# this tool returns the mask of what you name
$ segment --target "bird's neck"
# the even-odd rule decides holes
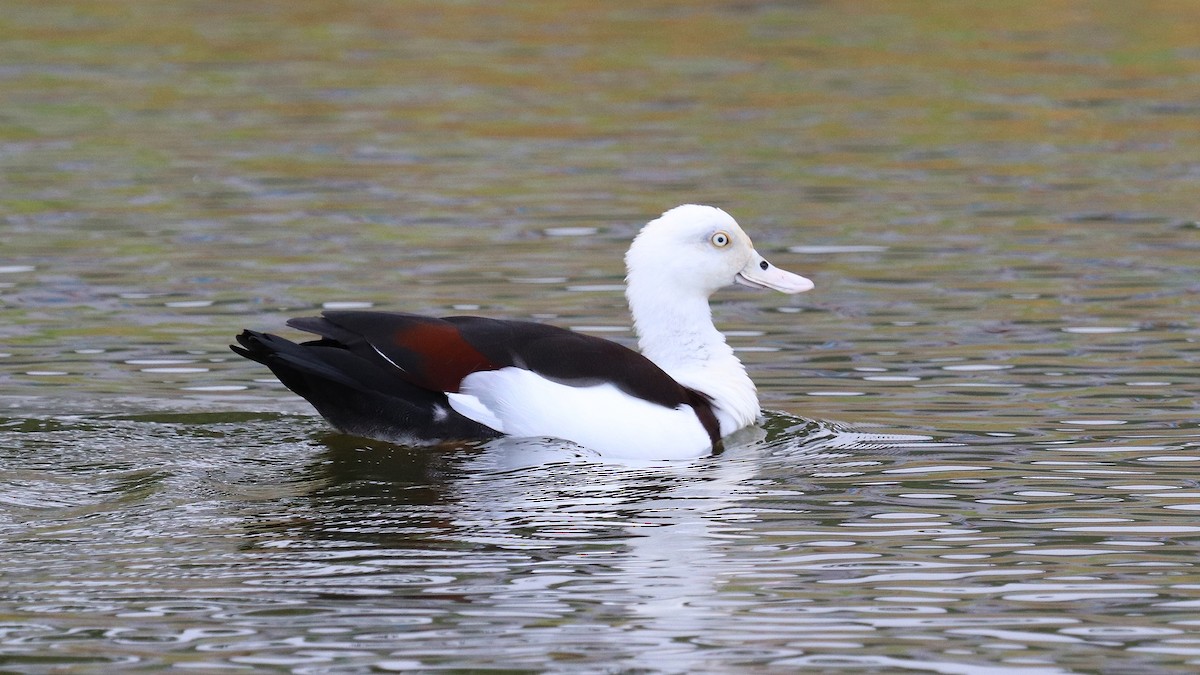
[[[708,298],[700,294],[664,298],[652,293],[644,293],[641,285],[631,277],[627,287],[627,294],[641,353],[683,385],[704,393],[714,401],[723,436],[755,421],[759,413],[755,386],[746,373],[744,367],[713,323]]]
[[[736,360],[723,335],[714,326],[706,297],[676,297],[662,300],[644,298],[630,293],[629,300],[640,352],[668,372],[678,367],[692,367],[722,360]]]

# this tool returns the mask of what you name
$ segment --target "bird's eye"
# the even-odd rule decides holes
[[[731,240],[729,235],[726,232],[720,231],[712,235],[710,240],[713,245],[719,248],[724,248],[729,244]]]

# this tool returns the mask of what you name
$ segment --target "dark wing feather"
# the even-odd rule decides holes
[[[618,343],[546,324],[465,316],[438,318],[410,314],[354,311],[329,311],[321,316],[289,320],[288,325],[335,341],[362,358],[401,369],[404,378],[420,386],[455,393],[462,379],[473,372],[514,366],[531,370],[549,379],[580,387],[607,381],[632,395],[670,407],[689,402],[682,386],[650,360]]]
[[[400,377],[420,387],[443,392],[457,392],[461,380],[472,372],[496,369],[510,364],[494,364],[461,337],[453,325],[441,319],[413,314],[351,311],[324,312],[322,317],[308,317],[288,320],[289,326],[319,335],[337,343],[350,352],[385,369],[398,369]]]

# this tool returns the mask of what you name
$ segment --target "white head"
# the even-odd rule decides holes
[[[791,294],[813,289],[813,283],[808,279],[775,267],[766,261],[754,248],[751,240],[732,217],[722,210],[711,206],[683,205],[670,210],[646,225],[634,240],[625,258],[630,286],[646,282],[664,290],[668,289],[686,295],[698,292],[705,300],[720,288],[736,283],[757,288],[769,288]]]
[[[752,242],[730,215],[710,206],[686,205],[672,209],[645,226],[635,239],[625,257],[628,271],[626,293],[642,353],[682,384],[702,392],[711,398],[723,435],[753,422],[760,412],[755,387],[721,333],[713,325],[708,299],[716,290],[735,283],[796,294],[813,288],[812,281],[770,265],[754,248]]]

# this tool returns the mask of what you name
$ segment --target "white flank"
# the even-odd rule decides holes
[[[472,373],[463,380],[458,394],[448,394],[452,408],[463,415],[512,436],[546,436],[566,439],[610,457],[674,459],[694,458],[710,453],[711,441],[690,406],[672,409],[628,395],[611,384],[576,387],[547,380],[534,372],[514,367]]]

